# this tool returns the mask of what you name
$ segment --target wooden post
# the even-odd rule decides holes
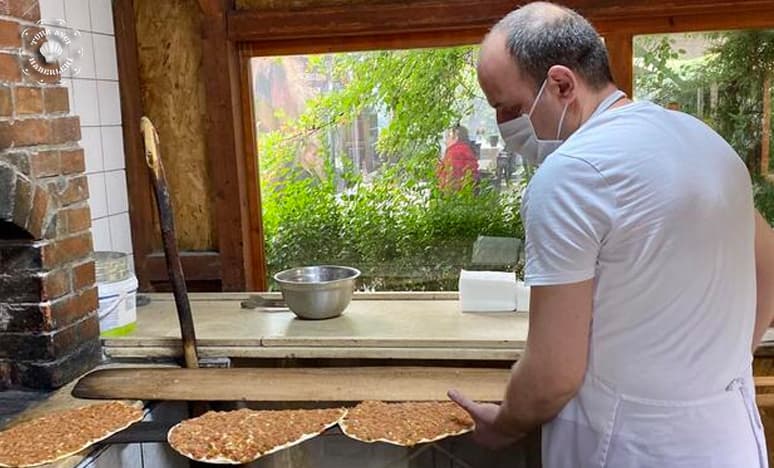
[[[767,71],[763,83],[763,101],[762,124],[761,159],[760,174],[765,177],[769,172],[770,149],[771,135],[771,120],[772,102],[771,95],[772,91],[771,87],[772,83],[772,71]]]
[[[251,255],[247,268],[251,271],[252,283],[249,283],[251,289],[258,291],[268,291],[267,268],[261,199],[259,156],[257,152],[257,130],[253,116],[252,97],[252,75],[250,67],[250,54],[242,47],[239,52],[239,61],[238,66],[240,81],[240,87],[243,147],[245,171],[244,178],[252,183],[246,183],[249,231],[247,242],[249,242]]]
[[[633,35],[628,33],[613,33],[605,35],[605,43],[608,50],[613,77],[617,86],[626,93],[631,98],[633,94]]]
[[[149,278],[147,260],[152,251],[154,218],[150,180],[143,152],[140,128],[140,119],[142,114],[134,4],[133,0],[116,0],[114,4],[114,23],[121,104],[121,110],[130,220],[136,273],[140,281],[140,290],[149,291],[151,286]]]
[[[254,180],[246,180],[245,153],[243,146],[241,122],[239,59],[238,50],[235,43],[229,40],[227,30],[227,17],[233,6],[230,0],[198,0],[202,13],[203,64],[202,68],[207,98],[207,142],[209,166],[214,195],[216,222],[218,230],[218,249],[220,253],[223,291],[239,291],[260,289],[264,286],[254,273],[256,269],[250,237],[251,233],[248,185],[258,183]]]

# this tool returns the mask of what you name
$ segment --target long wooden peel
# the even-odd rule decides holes
[[[73,390],[73,395],[79,398],[96,398],[189,401],[199,400],[220,401],[305,402],[380,400],[387,401],[431,401],[446,400],[448,389],[456,388],[475,400],[486,401],[500,401],[510,374],[510,369],[455,368],[443,367],[391,367],[292,368],[211,368],[189,369],[165,368],[122,368],[98,370],[82,378]]]
[[[140,123],[144,144],[146,162],[150,170],[161,225],[162,237],[168,273],[172,286],[181,331],[185,368],[198,368],[198,358],[194,325],[192,315],[175,235],[174,215],[164,168],[160,158],[159,139],[157,132],[150,120],[143,116]]]
[[[480,401],[500,401],[510,374],[510,369],[455,368],[445,367],[395,367],[295,368],[236,368],[226,369],[122,368],[97,370],[82,378],[71,393],[78,398],[95,399],[156,400],[192,401],[196,400],[225,401],[303,402],[382,400],[387,401],[415,401],[444,400],[448,389],[457,388],[471,398]],[[755,377],[758,407],[774,407],[774,394],[761,393],[768,387],[774,387],[774,377]]]
[[[183,348],[184,366],[189,369],[196,369],[199,365],[195,331],[188,295],[177,245],[174,224],[174,214],[163,164],[160,157],[159,138],[155,128],[152,123],[147,117],[143,116],[140,123],[140,127],[143,138],[146,162],[150,171],[159,216],[168,275],[171,282],[180,326]],[[194,416],[202,415],[210,406],[204,401],[191,401],[189,405],[189,413]],[[192,461],[188,464],[192,468],[197,468],[205,465]]]

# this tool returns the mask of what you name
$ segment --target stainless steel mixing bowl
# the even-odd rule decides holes
[[[289,309],[299,317],[305,319],[326,319],[341,315],[351,300],[355,286],[355,281],[361,274],[359,270],[351,267],[324,265],[322,266],[312,266],[289,269],[275,274],[274,278],[281,290],[285,301]]]

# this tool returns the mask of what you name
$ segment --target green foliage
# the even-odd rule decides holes
[[[259,136],[259,149],[264,232],[269,273],[294,266],[313,264],[346,264],[363,270],[361,288],[385,290],[455,290],[460,267],[469,266],[473,244],[478,235],[524,237],[519,212],[521,187],[514,187],[501,193],[483,184],[477,188],[469,181],[458,191],[439,190],[435,173],[440,151],[439,136],[469,113],[477,92],[473,47],[340,54],[311,57],[307,65],[310,72],[331,76],[338,86],[307,101],[305,112],[297,120],[286,120],[282,128]],[[377,111],[390,117],[388,125],[380,131],[376,147],[385,163],[365,180],[348,158],[340,156],[333,167],[328,131],[352,123],[360,114]],[[317,167],[302,159],[309,153],[324,165]]]
[[[719,84],[719,93],[722,97],[712,115],[712,125],[737,151],[745,161],[752,174],[760,174],[760,163],[763,108],[763,92],[771,93],[772,89],[764,90],[763,85],[766,75],[774,73],[774,31],[744,31],[710,35],[716,43],[712,50],[713,54],[707,65],[706,80]]]
[[[309,178],[296,179],[283,185],[282,193],[274,192],[263,199],[269,270],[274,272],[297,265],[328,263],[354,265],[363,271],[362,287],[367,289],[416,290],[455,290],[459,268],[469,266],[473,242],[480,235],[522,237],[523,233],[519,214],[520,192],[516,187],[503,196],[493,189],[474,190],[471,183],[456,192],[444,192],[426,184],[404,185],[389,177],[380,176],[369,184],[356,183],[343,193],[336,194],[334,185]]]
[[[673,46],[675,41],[665,34],[658,36],[638,36],[635,41],[635,94],[651,101],[664,105],[676,98],[685,83],[679,72],[670,66],[670,62],[679,59],[685,50],[674,50]]]
[[[711,33],[702,35],[711,45],[705,56],[691,60],[680,60],[683,51],[674,50],[674,41],[668,35],[639,37],[634,51],[637,57],[636,80],[637,95],[663,105],[671,101],[678,102],[682,110],[703,119],[729,142],[746,163],[753,175],[760,173],[763,92],[772,93],[772,89],[762,89],[766,74],[774,72],[774,31],[737,31],[724,33]],[[713,98],[713,87],[716,98],[714,109],[709,105]]]
[[[439,150],[437,137],[471,111],[471,101],[476,97],[477,86],[474,61],[477,47],[467,47],[383,51],[317,56],[309,64],[313,71],[330,73],[331,77],[343,85],[331,92],[323,94],[309,102],[307,111],[299,120],[302,127],[308,130],[316,130],[349,123],[363,111],[372,110],[385,112],[390,118],[389,125],[380,132],[377,143],[377,153],[387,156],[392,164],[397,164],[415,178],[424,175],[434,163]]]

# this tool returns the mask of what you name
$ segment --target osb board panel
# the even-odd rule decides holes
[[[759,409],[764,427],[769,458],[769,464],[774,466],[774,408],[761,408]],[[761,358],[759,357],[754,360],[753,370],[755,376],[770,376],[774,375],[774,358]],[[758,393],[768,393],[774,391],[774,389],[760,389]]]
[[[206,148],[206,97],[202,73],[201,20],[200,9],[196,0],[135,0],[139,71],[143,110],[158,129],[162,157],[168,179],[175,216],[178,243],[181,250],[216,250],[217,243]],[[154,238],[156,251],[161,248],[160,235]]]

